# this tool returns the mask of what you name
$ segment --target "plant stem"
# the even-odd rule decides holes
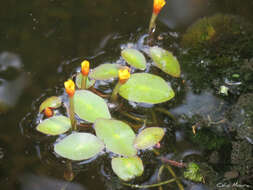
[[[174,178],[166,181],[164,181],[156,184],[146,185],[138,185],[132,184],[124,183],[122,184],[130,187],[133,188],[146,188],[157,187],[167,184],[171,183],[177,180]]]
[[[84,76],[82,73],[82,80],[81,85],[81,89],[86,89],[87,77],[88,76]]]
[[[158,125],[158,123],[155,111],[154,110],[153,108],[151,111],[151,113],[153,121],[154,124],[157,125]]]
[[[66,164],[67,166],[66,170],[64,172],[64,179],[67,181],[71,182],[74,178],[75,177],[72,169],[72,163],[69,159]]]
[[[107,94],[104,94],[97,90],[93,87],[92,86],[89,90],[93,92],[99,96],[103,98],[107,98],[111,95]]]
[[[172,165],[173,166],[181,168],[187,167],[187,164],[180,162],[179,162],[165,158],[166,157],[162,157],[160,158],[163,163]]]
[[[164,169],[164,165],[162,165],[159,169],[157,177],[157,181],[160,182],[161,180],[161,176]],[[159,190],[163,190],[162,185],[161,187],[160,185]]]
[[[69,182],[68,182],[66,183],[62,186],[60,190],[66,190],[67,186],[68,188]]]
[[[132,115],[131,114],[124,111],[120,111],[121,114],[129,118],[138,122],[143,122],[143,124],[146,120],[147,119],[143,119],[139,117]]]
[[[165,114],[171,118],[172,120],[177,121],[176,117],[167,110],[163,108],[155,108],[155,110]]]
[[[152,14],[149,25],[149,35],[153,34],[152,33],[152,31],[155,27],[155,23],[157,16],[157,14],[153,13]]]
[[[178,186],[180,190],[184,190],[184,188],[180,181],[178,180],[176,175],[173,170],[168,164],[166,167],[174,178],[175,179]]]
[[[173,178],[176,182],[180,190],[184,190],[184,188],[180,181],[178,179],[175,173],[172,168],[168,165],[166,165],[166,167],[174,178]],[[160,155],[160,153],[154,149],[153,148],[153,152],[158,156]]]
[[[120,88],[122,84],[118,81],[118,82],[114,88],[111,96],[111,101],[114,102],[117,100],[119,89]]]
[[[72,130],[75,131],[77,130],[76,123],[75,115],[74,110],[74,96],[72,96],[70,97],[69,95],[69,102],[70,106],[69,104],[70,109],[69,110],[70,118],[71,122]]]

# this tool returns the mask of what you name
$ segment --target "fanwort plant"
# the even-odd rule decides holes
[[[62,105],[62,101],[61,97],[53,96],[48,98],[40,105],[39,112],[44,112],[46,119],[42,120],[36,128],[38,131],[47,135],[52,135],[56,136],[66,133],[66,135],[54,144],[54,151],[60,156],[71,161],[79,161],[91,158],[106,150],[115,154],[111,161],[111,167],[115,174],[122,180],[127,181],[142,175],[144,168],[140,155],[140,150],[144,150],[152,148],[161,141],[165,133],[165,129],[158,127],[149,127],[145,128],[136,135],[130,125],[111,116],[110,110],[107,105],[108,101],[118,106],[119,95],[129,101],[140,103],[153,104],[158,104],[171,100],[175,95],[173,89],[164,79],[159,76],[145,72],[147,64],[145,56],[138,49],[127,48],[121,51],[121,55],[129,67],[124,65],[107,63],[97,66],[90,71],[90,63],[86,60],[81,63],[81,72],[77,73],[75,82],[71,79],[67,80],[64,84],[66,92],[68,96],[68,106],[65,105],[67,116],[54,114],[54,109],[58,109]],[[180,66],[173,54],[157,46],[153,46],[148,48],[148,54],[153,61],[153,66],[156,66],[164,72],[174,77],[180,77]],[[106,99],[95,93],[91,90],[97,80],[106,80],[118,77],[118,82],[114,88],[110,97]],[[151,22],[151,28],[153,27],[155,18],[165,3],[164,1],[155,0],[153,14]],[[80,132],[80,126],[84,123],[92,124],[95,133]],[[136,69],[144,71],[140,73],[131,73],[131,67]],[[167,182],[171,182],[176,179]]]
[[[40,123],[36,129],[41,132],[48,135],[59,135],[65,133],[71,129],[73,131],[54,145],[54,151],[60,156],[69,160],[78,161],[92,158],[105,149],[117,155],[113,158],[111,163],[113,171],[123,180],[129,180],[141,175],[145,169],[139,156],[138,158],[138,151],[147,149],[154,146],[161,141],[165,133],[164,129],[157,127],[149,127],[142,130],[137,136],[129,125],[121,121],[111,117],[110,111],[105,100],[101,97],[90,90],[89,87],[93,85],[95,80],[106,80],[118,77],[118,81],[112,92],[111,96],[108,100],[114,103],[118,100],[118,95],[130,101],[151,104],[157,104],[168,101],[174,97],[174,91],[162,77],[145,72],[137,73],[130,73],[131,67],[145,71],[147,65],[145,56],[136,49],[126,49],[122,50],[121,55],[130,67],[118,64],[102,64],[95,68],[90,73],[89,68],[89,61],[84,61],[81,65],[81,73],[77,74],[76,83],[71,79],[67,80],[64,84],[68,99],[67,113],[68,117],[61,115],[54,115],[53,110],[60,107],[62,101],[60,97],[53,96],[45,100],[41,105],[39,111],[44,113],[47,118]],[[169,52],[161,48],[155,46],[149,48],[149,54],[154,62],[154,66],[175,77],[180,77],[180,67],[176,58]],[[83,122],[92,123],[96,135],[89,133],[79,132],[79,127]],[[77,122],[77,115],[82,121]]]

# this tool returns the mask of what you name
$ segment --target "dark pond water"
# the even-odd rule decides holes
[[[59,95],[63,93],[63,82],[77,70],[81,61],[86,58],[96,65],[106,62],[115,62],[119,60],[121,47],[131,44],[141,49],[143,45],[142,39],[148,34],[147,30],[152,8],[152,1],[142,0],[95,0],[91,1],[79,0],[42,0],[24,1],[11,0],[0,2],[0,102],[5,102],[13,108],[3,111],[6,107],[1,105],[0,120],[1,131],[0,136],[0,190],[44,190],[69,189],[73,190],[124,189],[129,189],[120,185],[119,181],[111,171],[109,159],[104,155],[88,163],[77,163],[72,166],[76,176],[72,183],[68,184],[64,181],[65,162],[55,157],[50,146],[54,141],[35,132],[34,128],[36,124],[37,110],[42,100],[51,95]],[[216,179],[215,183],[224,182],[226,172],[239,172],[231,164],[230,154],[233,145],[230,140],[235,137],[223,126],[219,126],[214,129],[207,128],[199,131],[207,135],[200,143],[192,138],[192,125],[206,122],[211,125],[224,119],[225,112],[236,103],[239,96],[244,93],[252,93],[253,89],[242,85],[238,88],[231,85],[229,97],[218,94],[219,88],[226,79],[231,82],[228,76],[220,77],[224,74],[238,74],[229,70],[223,73],[215,67],[207,68],[190,65],[202,61],[208,64],[210,54],[201,55],[196,58],[188,57],[180,42],[187,28],[195,21],[204,16],[209,16],[218,13],[238,15],[246,19],[248,23],[253,23],[253,2],[249,0],[240,1],[236,0],[170,0],[160,15],[155,36],[158,40],[154,43],[173,52],[179,59],[182,69],[182,79],[174,79],[165,75],[158,70],[150,70],[170,81],[177,94],[175,99],[168,103],[160,105],[162,108],[170,111],[177,121],[173,120],[165,114],[158,114],[157,119],[161,121],[161,126],[167,129],[167,134],[161,148],[163,155],[174,160],[183,161],[193,160],[199,162],[208,163],[216,173]],[[144,175],[132,183],[145,184],[151,184],[156,182],[157,172],[162,162],[149,152],[144,156],[145,168]],[[249,51],[240,51],[235,48],[236,54],[232,60],[250,60],[253,56]],[[241,174],[240,183],[249,185],[253,175],[251,161],[248,165],[251,171]],[[208,185],[204,188],[185,180],[184,185],[189,189],[206,189]],[[132,104],[129,108],[139,113],[146,111],[151,118],[148,108],[135,108]],[[247,45],[248,49],[253,46],[252,38],[240,42]],[[217,161],[206,161],[216,154],[220,154]],[[251,145],[247,145],[247,150],[252,151],[252,139],[248,136],[248,141]],[[208,138],[217,140],[213,146],[208,143]],[[107,92],[108,85],[101,85],[101,89]],[[178,175],[182,175],[183,170],[175,168]],[[177,190],[176,183],[169,187]],[[216,148],[220,141],[223,148]],[[244,157],[240,162],[244,162],[248,158]],[[219,74],[213,74],[208,77],[210,72]],[[218,50],[210,53],[219,53]],[[211,189],[217,186],[213,185]]]

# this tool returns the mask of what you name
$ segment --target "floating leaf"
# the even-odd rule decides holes
[[[140,132],[134,142],[134,146],[138,149],[145,149],[149,148],[153,146],[159,142],[160,142],[163,137],[165,133],[163,129],[158,127],[149,127]]]
[[[134,67],[139,69],[144,70],[146,69],[146,60],[143,54],[139,51],[135,49],[125,48],[127,49],[124,49],[121,53],[121,55],[125,60],[128,64]]]
[[[104,145],[100,139],[99,139],[95,136],[89,133],[73,133],[63,139],[54,146],[54,151],[61,156],[68,159],[72,160],[76,160],[76,161],[88,159],[94,156],[100,152],[104,147]]]
[[[126,156],[132,156],[136,155],[137,151],[134,147],[133,144],[135,138],[135,134],[131,128],[127,124],[123,122],[118,120],[106,119],[98,119],[95,121],[94,128],[95,126],[96,135],[101,139],[102,139],[105,144],[107,149],[117,154],[123,155]]]
[[[145,103],[154,104],[161,103],[169,100],[173,98],[174,96],[174,92],[170,86],[160,77],[152,74],[144,73],[138,73],[131,75],[130,79],[124,84],[120,87],[119,92],[120,95],[126,99],[132,101]]]
[[[56,96],[53,96],[46,99],[46,100],[42,102],[39,108],[39,112],[41,113],[46,107],[55,108],[56,108],[60,107],[62,102],[61,98]]]
[[[96,80],[105,80],[118,77],[118,71],[122,66],[119,64],[114,64],[106,63],[101,65],[100,65],[94,69],[90,72],[89,77],[90,77]]]
[[[71,123],[70,119],[64,116],[53,116],[55,117],[51,117],[42,121],[36,128],[39,132],[49,135],[57,135],[62,134],[68,131],[71,127]]]
[[[111,162],[112,168],[115,174],[120,178],[125,181],[127,181],[135,178],[136,177],[141,176],[144,170],[143,164],[141,159],[140,158],[136,156],[137,157],[121,158],[113,158]]]
[[[80,73],[78,73],[76,77],[76,84],[79,89],[81,88],[82,78],[82,74]],[[94,85],[95,84],[95,80],[89,79],[89,77],[87,78],[86,87],[87,89]]]
[[[87,90],[78,90],[75,92],[74,99],[74,105],[75,113],[82,119],[92,123],[98,118],[111,118],[107,105],[103,98],[102,98],[95,94]]]
[[[180,66],[176,57],[174,57],[172,53],[156,46],[150,48],[150,56],[153,60],[156,66],[166,73],[175,77],[180,77]]]

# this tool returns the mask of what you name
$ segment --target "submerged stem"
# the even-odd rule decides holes
[[[139,117],[132,115],[131,114],[124,111],[120,111],[121,114],[129,118],[138,122],[140,122],[145,123],[146,119],[143,119]]]
[[[163,164],[159,169],[157,177],[157,181],[160,182],[161,180],[161,176],[165,166]],[[160,185],[159,190],[163,190],[162,185],[161,187]]]
[[[70,183],[68,182],[64,184],[63,185],[60,190],[66,190],[68,186]]]
[[[174,181],[176,181],[177,184],[180,190],[184,190],[184,188],[180,181],[179,182],[178,178],[172,168],[168,165],[166,165],[166,167],[169,171],[173,177]],[[158,157],[160,154],[157,150],[153,149],[153,151]],[[159,171],[163,169],[162,166],[159,170]],[[157,174],[160,175],[160,174],[161,173]]]
[[[174,178],[175,179],[178,186],[180,190],[184,190],[184,188],[180,181],[178,180],[176,175],[173,170],[168,164],[166,167]]]
[[[171,118],[172,120],[177,121],[176,117],[167,110],[163,108],[155,108],[155,110],[165,114]]]
[[[153,121],[154,124],[157,125],[158,125],[158,122],[155,111],[154,110],[153,108],[151,111],[151,113]]]
[[[124,183],[122,184],[130,187],[133,188],[146,188],[157,187],[167,184],[171,183],[177,180],[174,178],[166,181],[164,181],[156,184],[146,185],[138,185],[132,184]]]
[[[69,105],[70,109],[69,110],[70,118],[71,122],[72,130],[75,131],[77,130],[76,123],[75,115],[74,110],[74,96],[69,96]]]
[[[72,163],[69,159],[66,164],[66,170],[64,172],[64,179],[67,181],[71,182],[74,178],[74,176],[75,178],[74,173],[72,169]]]

